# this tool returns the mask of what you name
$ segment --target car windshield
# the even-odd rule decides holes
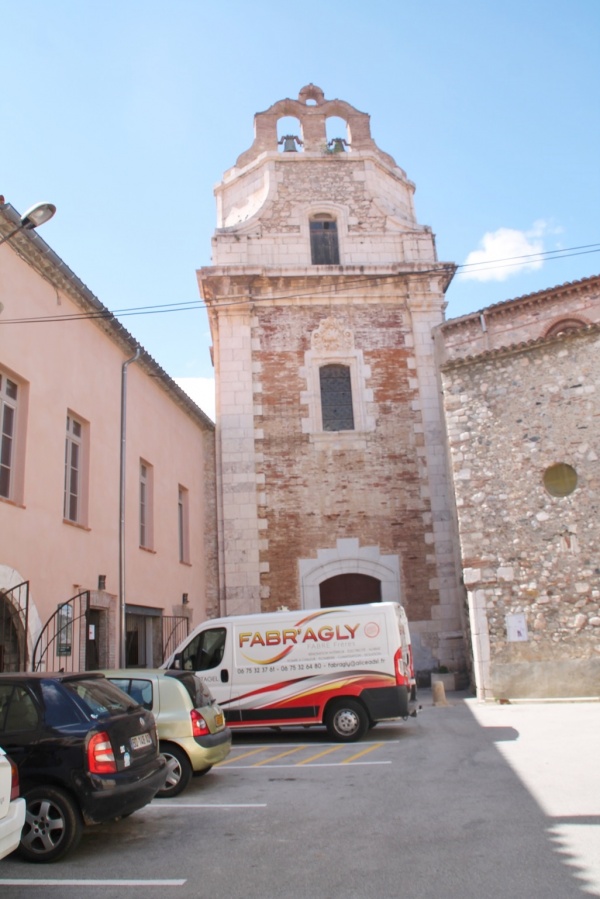
[[[136,702],[106,679],[92,679],[88,680],[63,681],[63,686],[75,696],[80,706],[93,718],[103,717],[116,713],[126,712],[140,707]]]

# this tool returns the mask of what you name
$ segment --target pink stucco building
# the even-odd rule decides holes
[[[34,231],[20,231],[0,245],[0,671],[18,667],[100,667],[118,664],[121,652],[129,665],[160,664],[163,654],[188,626],[214,612],[217,591],[213,423],[154,361]],[[18,213],[8,204],[0,206],[0,241],[20,224]]]

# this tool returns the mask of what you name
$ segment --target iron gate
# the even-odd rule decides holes
[[[183,640],[189,635],[189,618],[182,616],[163,616],[162,620],[163,634],[162,647],[163,645],[162,658],[162,663],[172,654],[182,640]]]
[[[90,591],[83,591],[60,604],[44,627],[37,640],[33,651],[32,671],[59,671],[70,672],[87,670],[88,646],[89,635],[88,622],[90,603]]]

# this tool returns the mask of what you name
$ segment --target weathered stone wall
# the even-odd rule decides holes
[[[443,321],[444,295],[455,266],[438,262],[431,229],[418,224],[411,199],[415,188],[392,158],[373,145],[366,115],[339,101],[325,101],[320,90],[309,84],[297,101],[281,101],[256,117],[256,139],[216,188],[218,226],[213,239],[213,266],[198,271],[200,288],[207,303],[213,339],[217,389],[217,473],[220,502],[219,540],[221,606],[226,614],[290,607],[320,608],[319,585],[341,574],[360,574],[379,581],[382,598],[404,601],[410,619],[417,666],[432,668],[438,661],[458,669],[465,661],[455,534],[432,330]],[[343,364],[350,376],[355,428],[332,432],[323,429],[319,367],[328,364]],[[312,265],[309,220],[318,213],[336,219],[340,265]],[[326,118],[344,115],[353,139],[347,153],[328,153],[324,145]],[[302,127],[303,152],[277,152],[277,119],[295,114]]]
[[[600,691],[600,570],[599,560],[600,444],[600,328],[593,326],[532,344],[446,364],[442,373],[447,430],[459,521],[464,577],[468,592],[479,691],[483,698],[597,695]],[[560,462],[569,464],[577,471],[577,487],[572,494],[560,497],[549,495],[542,480],[547,467]],[[525,625],[515,635],[510,626],[520,621]]]
[[[262,157],[259,164],[243,172],[233,181],[225,181],[216,188],[219,228],[213,242],[213,261],[215,265],[310,265],[309,214],[316,212],[331,212],[337,219],[342,264],[371,265],[430,261],[435,254],[431,229],[417,224],[412,201],[412,186],[397,168],[388,168],[366,153],[328,154],[280,154],[273,152]]]
[[[410,322],[404,309],[367,306],[345,310],[344,318],[372,373],[368,383],[373,397],[368,410],[377,423],[372,431],[322,433],[315,442],[301,428],[307,410],[300,400],[307,386],[301,372],[311,335],[332,310],[317,304],[311,307],[274,308],[257,314],[253,335],[260,348],[255,354],[255,379],[261,383],[254,400],[262,406],[255,422],[263,434],[255,446],[263,461],[259,468],[265,479],[264,500],[258,515],[267,523],[262,535],[269,545],[260,556],[264,566],[261,576],[265,609],[275,609],[282,603],[300,605],[297,568],[289,561],[304,558],[320,547],[335,545],[337,539],[359,535],[362,545],[377,544],[382,552],[397,552],[402,560],[402,577],[408,614],[413,618],[430,617],[431,606],[437,602],[437,590],[430,587],[437,571],[425,537],[431,532],[431,502],[422,486],[426,471],[422,453],[424,443],[422,422],[413,370],[407,364],[413,357]]]
[[[490,306],[478,312],[447,321],[436,333],[439,362],[471,356],[519,343],[542,339],[551,331],[559,328],[562,322],[567,328],[577,324],[584,325],[600,322],[600,277],[596,276],[545,290]]]

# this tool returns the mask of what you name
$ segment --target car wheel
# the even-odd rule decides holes
[[[193,773],[194,778],[195,777],[199,777],[203,776],[209,772],[212,768],[212,765],[205,768],[199,770],[195,770]]]
[[[327,707],[325,718],[325,724],[330,738],[338,742],[353,742],[362,738],[366,733],[369,727],[369,719],[363,706],[357,701],[352,699],[336,700]]]
[[[22,857],[32,862],[49,862],[58,860],[78,844],[82,831],[82,822],[79,809],[72,798],[58,787],[36,787],[25,794],[26,806],[26,818],[22,832],[19,850]]]
[[[156,794],[158,798],[170,798],[180,794],[189,784],[192,774],[192,767],[186,753],[176,745],[167,744],[163,745],[161,743],[160,751],[167,761],[169,770],[164,787]]]

